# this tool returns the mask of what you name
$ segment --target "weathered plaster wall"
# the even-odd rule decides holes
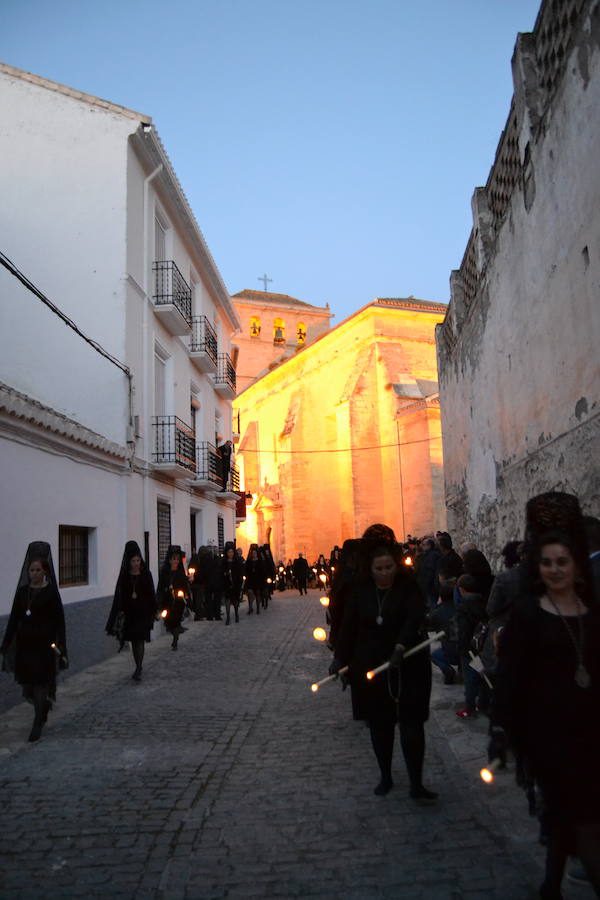
[[[505,541],[522,535],[526,498],[548,489],[564,489],[578,494],[586,511],[600,513],[600,299],[600,8],[598,2],[587,2],[571,35],[564,35],[568,61],[556,77],[551,94],[544,86],[540,49],[549,11],[541,10],[537,35],[521,35],[514,56],[516,126],[519,173],[503,221],[494,228],[490,187],[476,190],[473,203],[478,286],[475,296],[468,298],[465,264],[452,278],[452,300],[445,324],[437,330],[444,441],[444,461],[450,530],[465,538],[474,538],[494,557]]]

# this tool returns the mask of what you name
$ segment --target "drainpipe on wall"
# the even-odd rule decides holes
[[[143,278],[144,300],[142,335],[143,341],[143,374],[144,396],[143,404],[144,444],[147,456],[151,455],[151,441],[150,402],[149,370],[150,366],[148,341],[150,318],[150,302],[148,281],[149,255],[149,237],[148,208],[149,186],[153,179],[164,169],[161,163],[144,181],[143,190]],[[143,476],[143,528],[145,536],[151,531],[150,523],[148,470],[146,465]],[[147,556],[146,561],[149,566],[150,561]],[[157,560],[157,570],[161,561]],[[147,538],[144,543],[148,546]]]

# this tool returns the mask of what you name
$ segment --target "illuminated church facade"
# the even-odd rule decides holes
[[[311,560],[347,539],[357,537],[373,522],[386,522],[402,540],[408,534],[423,535],[445,526],[442,450],[434,327],[445,318],[446,305],[408,298],[376,299],[244,387],[234,401],[234,416],[239,413],[240,438],[236,459],[246,494],[246,517],[237,524],[237,543],[245,552],[251,542],[270,543],[275,560],[293,558],[301,551]]]

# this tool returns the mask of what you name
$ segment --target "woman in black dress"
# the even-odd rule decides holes
[[[66,647],[65,624],[63,608],[55,577],[50,547],[46,542],[33,542],[28,548],[15,595],[11,612],[0,651],[3,656],[3,670],[10,671],[14,670],[15,680],[23,686],[23,696],[34,705],[35,715],[29,741],[35,741],[39,739],[56,694],[56,668],[65,669],[68,665]]]
[[[222,576],[223,592],[226,615],[225,625],[230,625],[230,608],[233,603],[235,617],[235,621],[239,623],[239,605],[241,597],[243,581],[243,563],[235,551],[235,545],[231,542],[227,542],[225,546],[225,555],[222,564]]]
[[[431,662],[427,649],[402,662],[403,652],[425,639],[425,601],[412,574],[400,563],[401,548],[389,542],[366,545],[362,576],[346,603],[342,625],[336,644],[332,672],[347,664],[350,669],[354,718],[366,720],[370,729],[372,744],[380,770],[380,781],[374,790],[377,795],[386,795],[394,787],[391,772],[395,727],[399,723],[401,744],[410,782],[410,796],[417,801],[434,802],[438,795],[423,787],[422,776],[425,747],[424,724],[428,717],[431,686]],[[366,672],[391,659],[394,666],[370,681],[366,679]]]
[[[559,900],[567,854],[577,855],[585,867],[598,897],[600,892],[600,612],[593,596],[579,506],[574,496],[552,492],[533,499],[527,506],[529,552],[524,568],[524,587],[498,640],[498,662],[492,712],[492,738],[489,749],[491,757],[499,757],[510,743],[526,781],[535,783],[541,795],[544,829],[547,835],[546,876],[539,895],[546,900]]]
[[[181,625],[186,606],[191,607],[191,596],[189,582],[183,564],[183,555],[181,549],[178,545],[171,545],[168,549],[166,556],[160,571],[157,592],[157,603],[167,631],[171,632],[172,638],[171,650],[177,651],[179,635],[187,630]]]
[[[121,649],[126,641],[130,641],[136,667],[132,677],[137,682],[141,681],[145,642],[149,642],[156,609],[156,602],[153,579],[143,560],[139,545],[134,541],[128,541],[125,547],[110,614],[106,626],[107,634],[117,636]]]

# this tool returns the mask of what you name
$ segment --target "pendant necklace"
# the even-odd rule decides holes
[[[389,593],[389,589],[383,590],[383,596],[380,596],[380,590],[376,585],[375,591],[378,609],[378,614],[376,618],[376,624],[380,627],[383,623],[383,615],[382,615],[385,602]]]
[[[583,653],[584,635],[582,618],[578,608],[577,616],[579,635],[579,641],[574,635],[569,624],[554,601],[546,595],[552,605],[563,623],[572,642],[575,649],[577,660],[577,665],[574,678],[576,683],[580,688],[585,689],[589,687],[591,683],[591,676],[585,666],[583,658]]]

